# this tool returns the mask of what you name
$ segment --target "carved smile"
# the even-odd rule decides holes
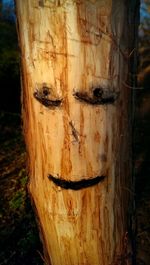
[[[95,185],[104,180],[105,176],[97,176],[93,178],[89,179],[82,179],[78,181],[74,181],[66,180],[61,178],[61,179],[57,177],[51,176],[53,175],[48,175],[49,180],[53,182],[55,185],[60,187],[64,189],[79,190],[81,189],[90,187]]]

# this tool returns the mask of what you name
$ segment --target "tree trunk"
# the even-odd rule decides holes
[[[39,220],[45,252],[46,264],[59,265],[111,265],[132,264],[132,250],[129,229],[129,224],[132,206],[131,151],[131,89],[129,85],[129,59],[132,55],[132,51],[134,43],[134,30],[133,23],[137,22],[137,1],[113,0],[87,0],[83,1],[67,0],[16,0],[16,6],[18,22],[18,28],[22,58],[23,111],[24,131],[28,153],[30,173],[29,191],[34,202]]]

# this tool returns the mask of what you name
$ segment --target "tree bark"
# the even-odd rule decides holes
[[[24,124],[24,133],[28,152],[30,177],[29,190],[37,211],[45,252],[46,264],[59,265],[111,265],[132,264],[132,249],[129,229],[132,210],[131,144],[131,89],[129,85],[130,70],[129,62],[134,46],[134,33],[137,27],[133,27],[138,18],[138,1],[110,0],[87,0],[83,1],[65,0],[25,0],[16,0],[16,6],[21,53],[22,65],[23,103],[22,109]]]

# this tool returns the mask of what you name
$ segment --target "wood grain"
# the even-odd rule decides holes
[[[61,1],[16,0],[16,4],[21,52],[22,62],[23,108],[24,131],[28,153],[30,174],[29,190],[34,202],[40,222],[46,254],[47,263],[54,265],[127,265],[132,264],[131,258],[132,252],[128,230],[129,212],[131,196],[130,190],[131,182],[131,138],[130,105],[131,92],[128,87],[123,84],[127,83],[129,70],[128,61],[124,55],[130,51],[129,38],[131,27],[128,23],[130,15],[130,11],[123,0],[75,1],[71,0]],[[91,98],[94,89],[101,87],[111,95],[118,95],[116,100],[112,100],[111,104],[93,105],[78,101],[73,94],[87,95]],[[104,180],[92,186],[79,190],[65,189],[48,180],[50,175],[72,182],[83,180],[88,180],[97,176],[105,176]],[[48,83],[52,94],[42,96],[42,100],[36,100],[35,95],[41,95],[37,87],[43,88]],[[61,100],[61,104],[50,109],[43,103],[45,99],[50,100]],[[127,1],[129,6],[131,1]]]

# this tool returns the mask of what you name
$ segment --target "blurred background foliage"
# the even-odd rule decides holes
[[[21,92],[20,83],[20,71],[19,67],[20,59],[20,54],[17,36],[16,25],[16,20],[13,0],[0,0],[0,92],[1,90],[0,97],[0,265],[28,265],[43,265],[42,254],[42,248],[34,215],[31,205],[27,190],[28,176],[26,168],[26,154],[21,123],[21,103],[20,96]]]
[[[14,6],[13,1],[4,1],[0,0],[0,86],[1,90],[0,103],[0,109],[3,110],[13,112],[20,112],[20,78],[19,63],[20,59],[18,43],[17,36],[15,18]]]
[[[150,1],[148,0],[141,0],[140,18],[139,35],[139,59],[138,76],[138,80],[139,86],[143,86],[145,88],[149,88],[150,80]]]

